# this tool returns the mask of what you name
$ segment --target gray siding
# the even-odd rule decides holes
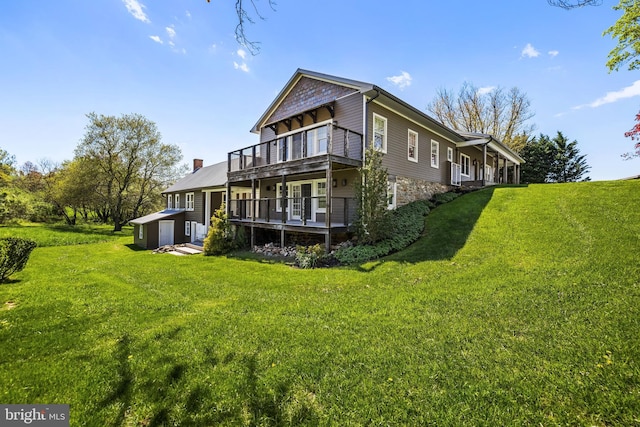
[[[432,182],[448,184],[450,172],[450,168],[446,156],[448,147],[455,149],[454,144],[431,131],[375,103],[369,105],[369,113],[368,134],[370,140],[373,133],[373,112],[387,119],[387,151],[383,159],[383,166],[387,168],[390,176],[400,176]],[[418,133],[418,162],[410,161],[408,157],[408,129]],[[439,142],[439,168],[431,167],[431,140]]]

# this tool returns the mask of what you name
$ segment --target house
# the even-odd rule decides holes
[[[166,208],[162,211],[135,219],[130,221],[134,228],[134,243],[142,248],[153,249],[166,245],[200,242],[205,238],[213,212],[221,206],[226,192],[227,161],[204,167],[202,159],[194,159],[192,172],[162,192],[166,202]]]
[[[259,135],[259,143],[230,152],[228,158],[227,210],[232,224],[247,227],[253,244],[258,234],[278,234],[282,245],[289,240],[316,235],[323,238],[328,249],[333,239],[352,230],[357,208],[353,184],[359,179],[358,168],[362,166],[366,147],[370,144],[384,153],[383,164],[389,175],[389,208],[394,207],[463,185],[483,186],[498,183],[519,183],[521,157],[491,135],[456,132],[376,85],[306,70],[298,69],[250,131]]]
[[[498,183],[519,183],[521,157],[491,135],[456,132],[376,85],[359,81],[298,69],[251,129],[259,138],[259,143],[229,152],[227,162],[203,168],[202,160],[194,160],[194,171],[163,192],[167,203],[164,211],[134,220],[136,244],[149,248],[165,244],[202,240],[207,233],[212,212],[225,201],[231,224],[246,228],[253,247],[257,240],[277,240],[282,245],[316,240],[323,241],[327,248],[353,230],[357,212],[354,185],[360,178],[358,170],[363,164],[366,148],[371,144],[384,153],[383,165],[388,171],[389,190],[388,197],[389,209],[464,185],[483,186]]]

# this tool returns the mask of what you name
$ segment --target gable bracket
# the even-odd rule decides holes
[[[303,127],[303,121],[304,115],[302,114],[300,114],[293,117],[298,123],[300,127]]]

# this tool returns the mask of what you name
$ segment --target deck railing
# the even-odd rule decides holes
[[[326,227],[327,221],[326,196],[314,196],[312,197],[282,198],[234,199],[229,204],[229,219],[234,220],[273,223],[280,223],[294,225]],[[357,215],[357,203],[356,198],[332,197],[330,207],[330,226],[348,226],[354,223]]]
[[[330,154],[335,156],[358,160],[362,160],[362,135],[358,133],[334,124],[329,123],[289,134],[285,136],[230,152],[228,156],[228,172],[234,172],[264,166],[318,156]]]

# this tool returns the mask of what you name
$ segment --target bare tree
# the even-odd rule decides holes
[[[547,0],[550,5],[563,8],[564,9],[570,9],[582,7],[587,6],[598,6],[602,4],[602,0]]]
[[[517,151],[521,149],[528,136],[533,132],[535,126],[526,122],[535,115],[531,110],[531,104],[526,94],[522,92],[516,87],[506,90],[500,87],[485,91],[481,91],[472,84],[465,82],[462,86],[457,95],[446,89],[439,89],[433,101],[426,107],[440,122],[454,130],[490,134]]]
[[[251,24],[255,22],[252,16],[257,16],[261,21],[265,19],[260,12],[256,3],[259,0],[249,0],[252,11],[248,10],[245,6],[247,4],[247,0],[235,0],[235,8],[238,19],[238,24],[236,25],[235,34],[236,41],[247,49],[253,55],[259,54],[260,48],[260,43],[258,42],[252,41],[247,38],[245,27],[246,23]],[[274,0],[268,0],[268,4],[271,9],[274,10],[276,4]],[[210,4],[210,0],[206,1]]]

